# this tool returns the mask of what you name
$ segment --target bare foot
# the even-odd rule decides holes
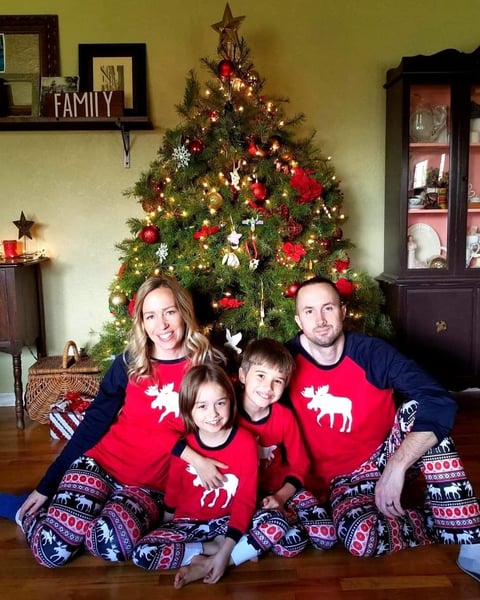
[[[207,542],[203,542],[203,554],[209,556],[215,555],[221,548],[225,540],[225,536],[221,535],[216,537],[212,540]]]
[[[204,578],[208,573],[210,569],[207,556],[201,555],[197,555],[191,561],[190,565],[181,567],[175,576],[174,581],[174,588],[179,589],[192,582]]]

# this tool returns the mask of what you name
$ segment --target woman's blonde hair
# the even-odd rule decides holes
[[[225,427],[227,429],[233,426],[236,416],[236,404],[234,387],[230,378],[224,369],[217,364],[203,364],[192,367],[185,375],[182,380],[179,393],[179,410],[185,424],[185,432],[190,433],[198,430],[192,415],[200,386],[206,383],[217,383],[224,391],[229,400],[229,417]]]
[[[208,339],[201,331],[195,316],[193,302],[190,293],[172,277],[162,275],[151,277],[146,280],[137,291],[133,313],[133,322],[129,341],[126,349],[127,357],[127,367],[128,375],[135,380],[153,375],[151,358],[154,345],[145,331],[143,320],[143,307],[146,296],[151,292],[160,288],[166,288],[172,291],[176,305],[184,322],[185,328],[183,342],[185,355],[191,366],[210,361],[223,362],[224,358],[220,352],[212,347]]]

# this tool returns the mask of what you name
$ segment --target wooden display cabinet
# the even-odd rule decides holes
[[[384,272],[377,278],[386,297],[386,310],[392,320],[400,349],[419,362],[450,389],[461,389],[480,385],[480,90],[480,48],[469,54],[449,49],[430,56],[403,57],[398,67],[388,71],[385,85],[386,93],[386,155]]]
[[[46,356],[46,344],[41,265],[49,259],[48,258],[26,259],[20,258],[0,260],[0,352],[8,353],[12,355],[17,426],[20,430],[24,428],[24,412],[21,355],[23,346],[35,346],[38,357]]]

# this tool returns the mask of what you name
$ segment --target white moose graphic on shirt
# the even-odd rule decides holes
[[[329,393],[329,385],[320,386],[315,390],[313,386],[307,387],[301,392],[304,397],[313,399],[307,405],[307,409],[318,411],[317,420],[318,425],[321,426],[320,420],[324,415],[330,415],[330,428],[333,428],[335,414],[341,414],[343,418],[342,426],[339,432],[350,432],[352,424],[352,402],[349,398],[336,396]]]
[[[225,508],[235,494],[237,489],[239,480],[237,476],[227,472],[224,476],[224,480],[221,487],[203,491],[200,503],[203,507],[207,498],[211,494],[213,494],[213,498],[207,506],[210,508],[213,507],[216,502],[219,498],[221,489],[226,491],[226,498],[221,508]],[[186,472],[193,474],[195,477],[192,483],[195,487],[199,487],[203,486],[202,482],[195,468],[189,463],[186,468]]]
[[[173,413],[175,417],[179,417],[179,396],[178,392],[174,391],[174,382],[163,385],[160,390],[159,390],[157,385],[150,386],[145,390],[146,395],[151,396],[156,398],[151,403],[151,408],[165,409],[160,416],[159,421],[160,423],[168,413]]]

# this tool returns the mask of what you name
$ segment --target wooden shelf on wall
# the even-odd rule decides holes
[[[147,116],[98,117],[85,117],[65,119],[50,117],[10,116],[8,117],[0,118],[0,131],[68,130],[107,130],[115,129],[142,130],[153,129],[153,125]]]

